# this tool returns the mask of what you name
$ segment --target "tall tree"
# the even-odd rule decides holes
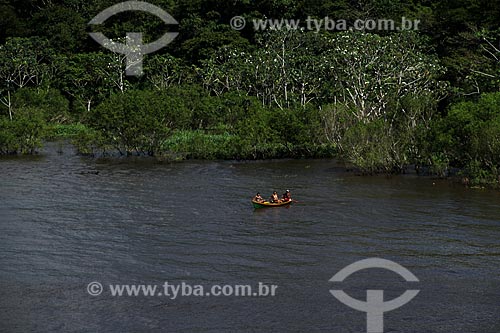
[[[5,44],[0,45],[0,93],[2,94],[0,102],[7,107],[10,119],[12,119],[13,115],[11,96],[13,91],[28,86],[40,87],[45,84],[48,85],[51,78],[50,61],[50,51],[46,40],[34,36],[29,38],[8,38]]]

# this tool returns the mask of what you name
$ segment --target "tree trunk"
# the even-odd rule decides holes
[[[11,121],[13,118],[12,114],[12,110],[11,95],[9,90],[8,92],[8,100],[7,102],[8,104],[7,107],[8,105],[9,117]]]

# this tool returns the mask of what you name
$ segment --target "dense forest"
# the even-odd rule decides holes
[[[411,165],[423,172],[445,177],[454,169],[468,182],[498,183],[500,169],[500,2],[486,0],[298,0],[240,0],[226,1],[204,0],[149,0],[171,14],[180,24],[170,26],[151,14],[137,11],[118,14],[99,26],[88,25],[91,18],[118,1],[72,0],[0,0],[0,154],[33,153],[45,140],[70,138],[81,154],[102,154],[111,153],[147,155],[168,159],[247,159],[319,157],[336,157],[366,173],[400,173]],[[320,31],[284,28],[255,30],[250,21],[261,19],[295,19],[305,23],[307,17],[344,19],[350,24],[359,19],[392,19],[397,22],[404,18],[421,20],[418,31],[339,29]],[[178,37],[164,49],[144,57],[144,76],[127,76],[127,55],[110,52],[89,37],[89,32],[102,32],[109,38],[124,42],[127,32],[143,32],[145,43],[154,41],[168,31],[179,32]],[[243,29],[234,31],[229,24],[233,16],[242,16],[249,24]]]

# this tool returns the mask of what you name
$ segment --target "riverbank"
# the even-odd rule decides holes
[[[138,153],[122,154],[117,150],[104,151],[97,149],[90,151],[82,152],[79,147],[76,138],[88,129],[81,125],[59,126],[51,127],[47,141],[33,154],[25,155],[25,158],[41,158],[48,153],[56,152],[61,155],[86,157],[90,160],[101,162],[113,162],[125,163],[129,162],[150,164],[163,163],[175,163],[193,161],[220,161],[254,163],[273,162],[277,163],[296,160],[325,161],[335,161],[332,172],[362,177],[384,177],[388,178],[400,176],[413,176],[431,181],[435,183],[447,183],[467,188],[479,190],[490,189],[496,190],[500,189],[499,180],[492,175],[485,174],[482,178],[469,178],[463,169],[453,168],[438,174],[433,167],[425,167],[413,165],[408,165],[399,172],[376,172],[368,173],[359,168],[340,159],[334,154],[317,157],[302,155],[286,155],[264,159],[257,159],[225,158],[219,158],[212,150],[207,150],[200,155],[179,150],[178,151],[170,150],[156,156]],[[0,159],[15,158],[19,154],[0,155]],[[187,147],[179,144],[178,147]]]
[[[83,124],[73,125],[52,125],[47,128],[46,141],[68,141],[76,147],[78,154],[97,157],[102,156],[143,156],[154,157],[160,160],[253,160],[284,159],[288,158],[295,159],[305,158],[309,159],[334,158],[338,157],[338,152],[335,146],[330,144],[307,144],[299,145],[288,143],[258,143],[246,147],[241,136],[229,133],[223,129],[209,131],[197,130],[184,130],[174,131],[160,144],[160,148],[156,151],[146,151],[138,147],[134,149],[127,149],[118,145],[102,141],[98,133]]]
[[[355,109],[342,109],[334,105],[316,106],[312,105],[304,106],[296,105],[288,109],[266,106],[254,97],[241,95],[211,96],[199,86],[171,87],[165,91],[135,90],[120,94],[114,94],[93,109],[70,118],[54,117],[54,113],[35,106],[18,108],[13,119],[0,115],[0,154],[34,153],[44,140],[68,139],[76,146],[79,154],[94,156],[119,154],[125,156],[151,156],[164,160],[261,160],[291,158],[338,158],[365,174],[401,174],[411,165],[415,165],[425,174],[442,177],[453,175],[456,168],[464,185],[498,187],[500,172],[500,119],[497,115],[500,102],[500,93],[482,95],[477,101],[452,104],[446,114],[439,114],[429,105],[416,103],[412,106],[435,114],[420,123],[402,116],[405,112],[398,107],[390,108],[391,118],[364,121],[356,118]]]

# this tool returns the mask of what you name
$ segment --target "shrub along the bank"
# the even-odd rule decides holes
[[[44,133],[45,124],[44,115],[40,109],[32,108],[22,108],[17,110],[12,120],[7,116],[0,116],[0,154],[13,154],[17,153],[26,154],[32,154],[36,149],[40,147]]]
[[[89,125],[99,133],[105,144],[109,144],[123,154],[141,154],[154,155],[159,152],[162,144],[174,128],[180,128],[187,127],[191,119],[192,110],[188,109],[180,96],[171,95],[154,91],[146,91],[132,90],[125,93],[119,93],[112,96],[93,110],[90,116]]]
[[[81,154],[119,150],[123,154],[141,154],[193,159],[260,159],[294,157],[332,157],[339,153],[349,163],[367,173],[388,172],[399,172],[410,164],[415,164],[438,176],[447,176],[452,168],[458,169],[468,184],[498,184],[500,161],[500,93],[483,94],[476,102],[463,102],[452,105],[445,116],[432,115],[434,104],[423,96],[413,97],[388,106],[384,117],[371,121],[359,121],[350,109],[334,105],[324,106],[321,111],[314,107],[292,106],[287,109],[263,105],[258,99],[234,92],[215,97],[209,95],[200,87],[182,85],[163,90],[131,90],[113,95],[88,113],[84,123],[45,125],[57,107],[65,108],[67,104],[61,96],[54,95],[50,98],[33,90],[19,90],[14,99],[15,103],[12,121],[7,113],[0,116],[0,154],[32,153],[40,146],[43,139],[71,139]],[[41,107],[32,107],[38,103]]]
[[[448,161],[451,166],[462,169],[462,174],[472,183],[498,183],[500,163],[500,93],[488,93],[481,96],[477,102],[462,102],[451,106],[448,114],[435,125],[434,137],[428,141],[433,143],[433,155],[439,154]]]
[[[63,96],[59,90],[55,89],[29,88],[23,88],[16,91],[12,98],[12,106],[14,110],[24,108],[36,108],[42,111],[44,119],[48,122],[57,124],[62,123],[68,123],[72,120],[69,111],[69,101]]]
[[[276,108],[263,106],[257,98],[234,92],[228,93],[218,97],[211,96],[199,86],[183,85],[160,90],[131,90],[113,95],[91,111],[86,120],[86,125],[90,131],[83,132],[75,139],[80,151],[88,153],[96,148],[106,150],[113,149],[125,154],[164,155],[171,152],[187,158],[208,159],[258,159],[303,156],[310,157],[309,152],[323,153],[313,147],[318,143],[318,131],[319,121],[314,121],[314,110],[309,110],[301,106],[283,110]]]

